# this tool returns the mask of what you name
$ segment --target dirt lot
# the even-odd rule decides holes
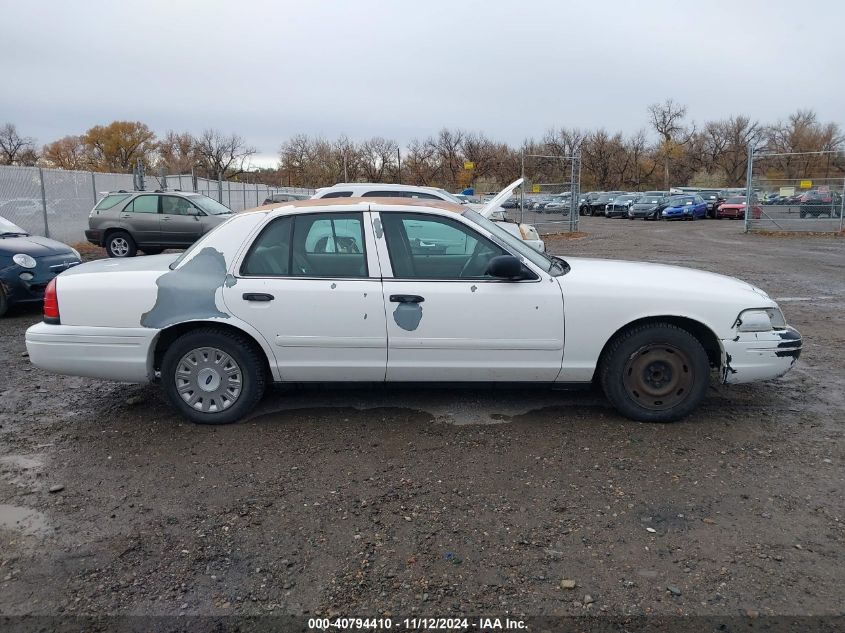
[[[582,240],[551,239],[553,252],[681,264],[739,276],[769,291],[805,338],[804,354],[792,372],[776,382],[728,388],[714,385],[702,408],[687,421],[670,425],[635,424],[619,417],[599,393],[483,390],[274,390],[250,421],[219,428],[193,426],[174,415],[157,389],[48,375],[32,367],[24,355],[24,329],[41,318],[38,310],[16,311],[0,322],[0,350],[5,376],[0,393],[0,614],[340,614],[366,616],[485,614],[840,614],[845,553],[843,474],[845,406],[845,241],[840,238],[772,238],[742,235],[740,222],[653,223],[585,218]],[[562,589],[562,580],[575,580],[575,589]]]

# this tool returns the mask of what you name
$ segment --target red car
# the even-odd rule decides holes
[[[746,198],[743,196],[728,198],[728,199],[717,208],[716,215],[716,219],[721,219],[725,218],[734,219],[745,219]],[[762,207],[756,204],[752,208],[752,219],[760,219],[762,214]]]

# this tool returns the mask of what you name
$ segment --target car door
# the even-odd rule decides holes
[[[384,381],[386,365],[386,328],[379,267],[372,235],[365,225],[363,212],[324,212],[276,216],[261,230],[237,266],[234,282],[223,289],[224,302],[231,313],[256,327],[274,347],[278,375],[282,381]]]
[[[176,247],[185,247],[191,244],[200,237],[202,226],[200,222],[201,211],[182,196],[162,195],[160,204],[161,208],[160,226],[161,230],[161,244]]]
[[[137,244],[158,244],[161,240],[159,204],[159,196],[154,194],[136,196],[124,208],[119,215],[119,225],[130,233]]]
[[[456,215],[387,211],[374,215],[376,241],[383,275],[383,291],[387,320],[388,357],[387,381],[555,381],[562,364],[564,326],[562,293],[557,280],[535,271],[531,280],[505,281],[486,274],[487,263],[494,257],[510,253]]]

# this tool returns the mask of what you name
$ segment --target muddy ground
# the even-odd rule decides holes
[[[690,419],[671,425],[636,424],[618,416],[599,393],[483,390],[273,390],[250,421],[226,427],[197,427],[174,415],[158,389],[46,374],[31,366],[24,354],[24,330],[41,318],[38,310],[16,310],[0,322],[0,425],[0,614],[352,614],[361,616],[555,614],[841,614],[845,557],[843,473],[845,409],[845,240],[838,238],[774,238],[742,235],[740,222],[650,223],[585,217],[583,240],[549,239],[553,253],[669,262],[740,276],[778,297],[789,321],[804,334],[804,353],[791,374],[770,383],[731,387],[713,386],[703,406]]]

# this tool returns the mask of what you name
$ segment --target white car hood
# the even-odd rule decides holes
[[[568,276],[595,285],[597,293],[618,292],[624,294],[641,293],[643,297],[668,296],[676,298],[705,296],[712,299],[714,303],[731,303],[735,301],[744,304],[751,303],[745,307],[761,307],[776,306],[775,302],[762,290],[748,283],[733,277],[685,267],[663,264],[632,261],[563,257],[571,267],[571,271],[560,279],[565,288]]]

